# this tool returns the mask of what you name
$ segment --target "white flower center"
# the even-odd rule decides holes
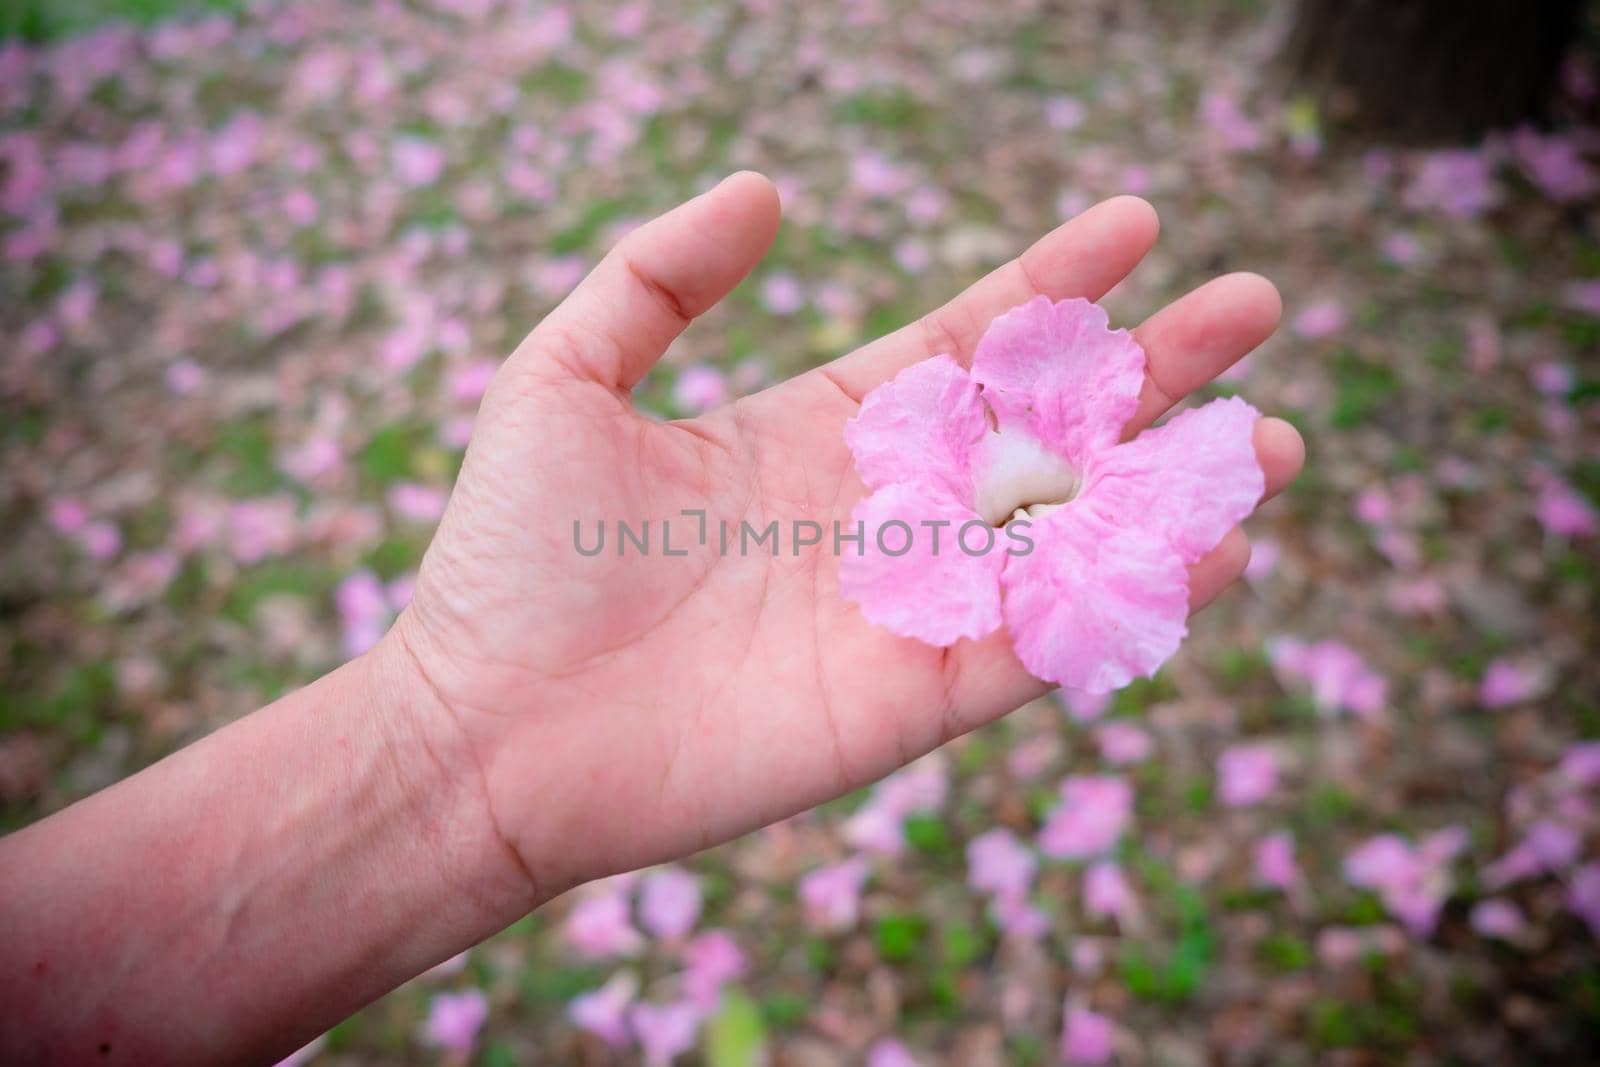
[[[1063,459],[1047,450],[1030,434],[1014,428],[987,433],[983,442],[976,485],[976,502],[979,515],[992,525],[999,526],[1018,518],[1040,518],[1071,501],[1081,486],[1081,477]]]

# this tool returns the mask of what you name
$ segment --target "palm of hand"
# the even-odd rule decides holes
[[[840,432],[865,392],[912,362],[948,350],[965,362],[988,319],[1037,293],[1098,297],[1134,265],[1155,237],[1152,213],[1138,201],[1113,201],[1074,220],[934,315],[834,363],[693,421],[658,424],[635,413],[626,392],[675,334],[748,272],[772,236],[777,207],[764,180],[742,175],[633,234],[513,356],[489,390],[456,492],[422,569],[414,603],[394,631],[454,724],[480,775],[486,812],[545,896],[582,880],[692,852],[857,787],[1044,691],[1016,662],[1004,632],[944,650],[897,637],[869,624],[840,595],[831,532],[864,491]],[[1277,322],[1277,295],[1259,278],[1232,275],[1174,304],[1140,329],[1152,373],[1130,434],[1255,345]],[[1266,419],[1256,438],[1270,493],[1292,477],[1300,462],[1299,440],[1285,424]],[[1192,603],[1203,604],[1241,570],[1248,549],[1237,532],[1192,572]],[[650,554],[617,554],[616,521],[651,523]],[[795,554],[790,536],[798,519],[820,525],[823,543]],[[758,531],[777,521],[780,545],[738,546],[741,521]],[[608,527],[604,552],[586,557],[574,545],[575,521],[592,548],[597,523]],[[673,552],[662,553],[662,522],[670,520]],[[730,526],[729,550],[719,547],[721,521]],[[1160,359],[1190,361],[1161,373]]]

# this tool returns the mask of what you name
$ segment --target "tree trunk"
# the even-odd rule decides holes
[[[1375,140],[1420,144],[1475,142],[1488,132],[1542,119],[1558,85],[1562,59],[1579,34],[1583,0],[1301,0],[1282,56],[1296,87],[1311,94],[1333,126]]]

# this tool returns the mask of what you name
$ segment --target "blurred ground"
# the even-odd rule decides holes
[[[1156,253],[1106,302],[1124,325],[1221,270],[1254,269],[1285,295],[1286,328],[1224,384],[1288,414],[1310,446],[1305,478],[1254,522],[1250,580],[1209,610],[1183,654],[1103,708],[1045,702],[945,749],[888,784],[697,858],[675,877],[591,888],[417,981],[336,1029],[316,1062],[1054,1063],[1063,1054],[1124,1064],[1591,1064],[1600,1045],[1600,678],[1595,649],[1600,244],[1594,130],[1529,131],[1456,153],[1326,151],[1314,116],[1257,83],[1280,13],[1258,5],[867,3],[579,4],[571,8],[490,0],[254,7],[243,15],[0,47],[0,805],[14,828],[124,775],[359,651],[401,604],[496,362],[625,229],[741,166],[780,184],[787,223],[758,277],[707,316],[641,388],[641,402],[667,416],[837,355],[933,307],[1066,216],[1107,195],[1136,191],[1159,207],[1165,234]],[[1104,856],[1058,854],[1074,809],[1110,842]],[[1591,102],[1596,89],[1574,68],[1568,91]]]

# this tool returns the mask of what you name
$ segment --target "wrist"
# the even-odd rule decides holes
[[[429,675],[414,644],[407,617],[404,613],[387,635],[354,663],[372,718],[380,726],[375,743],[394,769],[394,779],[421,845],[427,850],[424,862],[453,875],[457,890],[483,902],[485,935],[508,924],[544,902],[539,883],[501,829],[490,805],[482,754]]]

